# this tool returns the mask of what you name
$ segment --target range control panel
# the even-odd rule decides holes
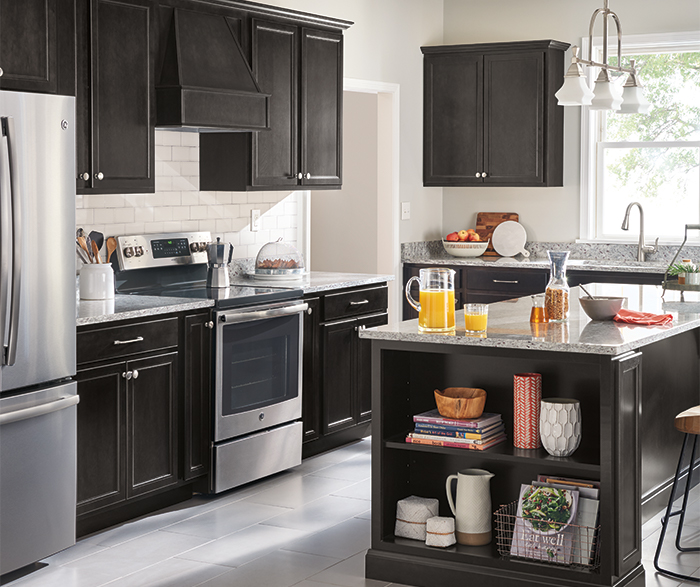
[[[190,233],[170,233],[164,234],[123,236],[117,237],[117,259],[120,270],[191,264],[207,263],[206,247],[211,241],[211,234],[207,232],[192,232]]]

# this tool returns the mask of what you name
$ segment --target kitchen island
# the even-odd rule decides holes
[[[673,314],[672,326],[648,327],[589,321],[578,304],[578,288],[571,289],[571,318],[564,324],[529,325],[531,301],[527,298],[490,305],[488,330],[485,337],[465,335],[462,312],[457,312],[457,330],[453,335],[419,334],[416,320],[362,331],[360,337],[372,340],[373,427],[372,546],[366,557],[366,577],[424,587],[477,582],[495,587],[513,587],[520,585],[570,587],[585,585],[644,586],[644,572],[641,562],[641,522],[664,508],[683,436],[672,427],[675,414],[700,402],[700,297],[680,303],[676,292],[667,292],[664,301],[658,286],[600,284],[589,288],[594,295],[625,295],[628,309]],[[544,474],[596,480],[600,481],[599,557],[592,566],[548,564],[509,557],[507,548],[500,554],[495,539],[485,547],[454,546],[444,549],[429,548],[421,542],[394,537],[396,502],[410,495],[440,499],[440,515],[451,515],[444,495],[447,475],[471,467],[492,471],[491,496],[494,509],[517,500],[520,486]],[[433,390],[452,386],[479,387],[487,391],[486,411],[502,414],[508,439],[503,443],[485,451],[408,444],[404,438],[413,428],[412,416],[435,407]],[[544,449],[526,450],[513,448],[513,374],[525,372],[542,373],[544,397],[576,398],[581,402],[583,429],[579,449],[569,458],[551,457]]]

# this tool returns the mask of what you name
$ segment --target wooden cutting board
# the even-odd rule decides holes
[[[482,240],[490,240],[494,229],[501,223],[507,221],[519,221],[519,215],[516,213],[497,213],[479,212],[477,215],[477,222],[475,230]],[[500,256],[493,249],[491,242],[482,256]]]

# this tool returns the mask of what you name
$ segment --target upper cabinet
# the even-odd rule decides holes
[[[75,53],[74,34],[75,30],[74,7],[74,0],[3,0],[0,4],[0,90],[9,90],[69,95],[75,95],[74,71]]]
[[[569,44],[548,40],[523,42],[423,47],[424,59],[424,158],[423,177],[425,186],[462,186],[485,185],[512,186],[563,186],[563,108],[557,105],[554,95],[564,74],[564,54]]]
[[[250,134],[232,133],[203,133],[200,137],[200,186],[202,190],[236,191],[311,188],[331,189],[341,187],[342,145],[343,36],[341,31],[310,28],[285,21],[252,19],[252,35],[251,68],[262,92],[270,95],[270,130]]]
[[[76,157],[78,193],[141,193],[154,191],[155,92],[154,87],[154,35],[155,9],[151,0],[77,0],[77,34]]]

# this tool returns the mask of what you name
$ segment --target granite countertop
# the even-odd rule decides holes
[[[231,285],[246,286],[256,286],[302,289],[305,294],[352,287],[356,287],[392,281],[396,278],[392,275],[386,274],[370,274],[310,271],[299,280],[264,280],[255,278],[247,274],[240,274],[231,276]]]
[[[215,306],[213,300],[198,300],[187,298],[116,294],[114,300],[90,301],[80,299],[76,288],[76,325],[80,326],[192,310]],[[323,272],[310,272],[299,281],[262,281],[243,275],[231,276],[231,286],[258,286],[288,289],[302,289],[305,294],[385,282],[394,280],[394,275]]]
[[[418,256],[411,258],[404,259],[404,263],[428,263],[438,265],[459,265],[479,267],[533,269],[549,269],[550,265],[547,257],[534,256],[526,257],[520,254],[514,257],[455,257],[444,253],[432,255],[428,257]],[[585,259],[568,259],[567,264],[567,270],[599,271],[608,272],[635,273],[655,273],[663,275],[668,267],[668,262],[662,261],[628,261]]]
[[[656,327],[624,324],[611,321],[591,321],[583,311],[578,301],[580,287],[571,288],[570,296],[570,316],[568,322],[531,325],[529,319],[532,304],[529,297],[489,304],[488,331],[483,335],[469,335],[465,333],[463,311],[458,311],[456,315],[457,332],[450,334],[428,334],[419,332],[417,319],[359,331],[362,338],[393,341],[434,343],[473,346],[611,355],[618,355],[700,326],[700,292],[685,292],[685,302],[680,302],[680,291],[669,291],[665,292],[665,300],[661,298],[662,290],[660,286],[644,285],[592,284],[585,287],[594,295],[627,297],[627,309],[660,314],[673,314],[673,322],[670,326]]]
[[[76,295],[76,326],[81,326],[157,315],[199,309],[214,306],[214,300],[197,300],[185,298],[116,294],[114,299],[97,301],[80,300]]]

